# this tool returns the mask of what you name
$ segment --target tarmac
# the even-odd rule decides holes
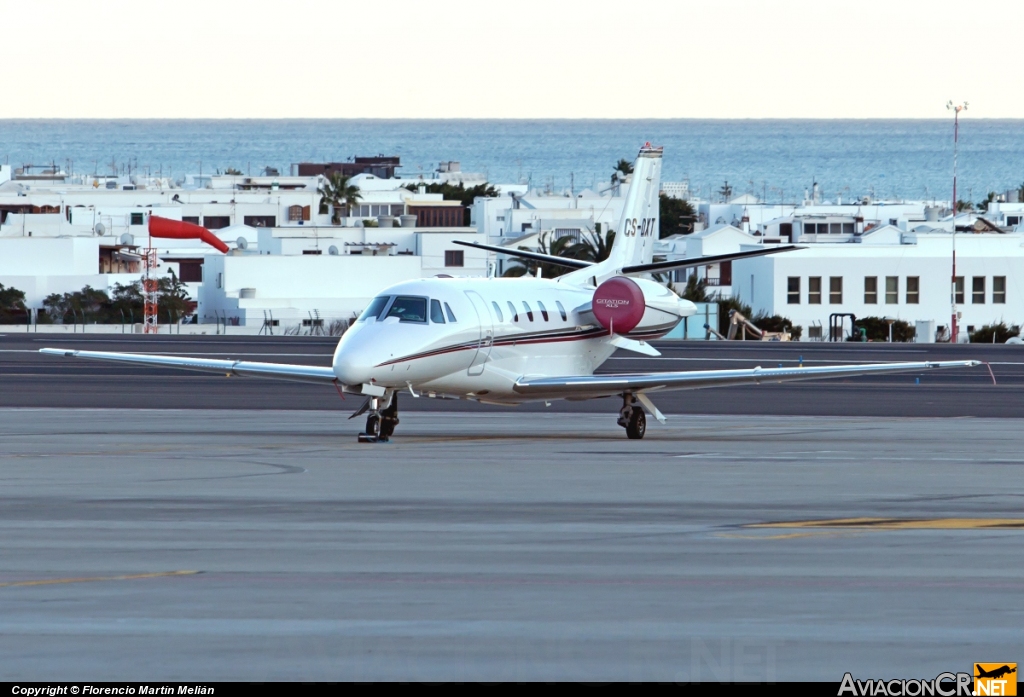
[[[405,411],[392,444],[358,445],[345,411],[259,408],[167,409],[165,397],[207,404],[199,383],[156,382],[145,392],[155,409],[85,409],[75,387],[120,406],[117,379],[90,382],[79,361],[56,361],[57,379],[12,378],[9,367],[0,384],[4,408],[0,410],[0,681],[560,680],[765,681],[889,678],[931,678],[944,671],[969,671],[974,661],[1018,661],[1023,654],[1024,431],[1018,418],[784,415],[672,415],[665,427],[651,420],[644,441],[628,441],[610,413],[465,411]],[[873,399],[881,412],[889,409],[887,393],[928,395],[952,416],[983,407],[982,397],[945,400],[907,382],[825,385],[814,392],[810,408]],[[939,383],[1019,409],[1018,390],[964,375]],[[767,400],[714,403],[767,410]],[[32,361],[23,372],[51,370]]]

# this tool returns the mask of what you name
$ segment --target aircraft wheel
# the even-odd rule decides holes
[[[646,417],[642,409],[638,408],[634,408],[631,413],[626,427],[626,431],[628,439],[642,439],[646,431]]]
[[[367,435],[377,438],[381,435],[381,418],[376,414],[372,414],[367,417],[365,432]]]

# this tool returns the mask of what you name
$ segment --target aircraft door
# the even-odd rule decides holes
[[[476,313],[479,324],[479,342],[475,353],[468,370],[468,375],[473,376],[482,375],[492,347],[494,330],[491,312],[483,298],[476,291],[465,291]]]

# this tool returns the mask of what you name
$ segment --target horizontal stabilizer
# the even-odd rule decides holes
[[[515,249],[499,246],[482,244],[464,241],[454,240],[455,244],[523,258],[566,267],[574,269],[580,269],[592,266],[592,262],[527,251],[520,249]]]
[[[623,267],[621,270],[623,274],[666,271],[683,268],[689,268],[717,264],[724,262],[804,249],[805,247],[793,245],[782,246],[744,252],[707,256],[691,259],[684,259],[650,263]]]

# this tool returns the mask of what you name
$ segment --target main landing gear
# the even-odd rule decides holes
[[[379,408],[381,399],[370,398],[370,413],[367,418],[365,432],[360,434],[358,438],[359,442],[388,442],[399,422],[398,413],[398,401],[397,392],[391,394],[390,402],[383,409]]]
[[[646,417],[642,408],[637,403],[635,397],[631,394],[627,393],[623,395],[623,405],[619,414],[618,424],[626,429],[626,434],[629,439],[642,439],[646,431]]]

